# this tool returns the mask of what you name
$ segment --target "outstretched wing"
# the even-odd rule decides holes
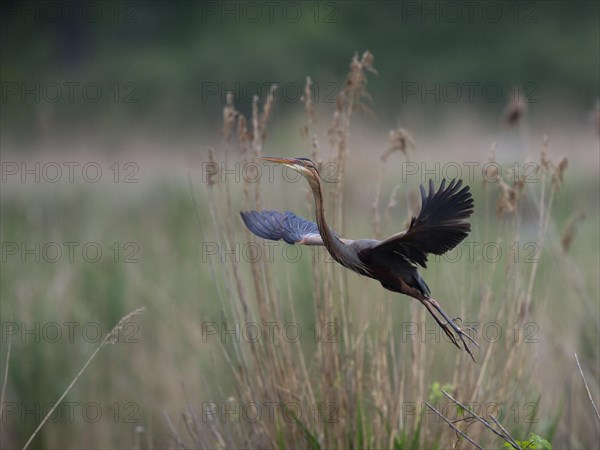
[[[420,186],[422,203],[421,210],[418,217],[413,217],[409,227],[406,231],[391,236],[372,248],[373,253],[396,253],[426,268],[427,254],[433,254],[440,255],[450,250],[460,243],[470,233],[470,225],[466,220],[473,211],[474,203],[468,185],[461,189],[462,180],[454,180],[445,188],[446,181],[444,178],[438,191],[435,193],[433,181],[429,180],[429,192],[427,196],[424,187]]]
[[[276,241],[282,239],[289,244],[319,245],[323,245],[323,241],[321,237],[316,223],[297,216],[293,212],[287,211],[283,212],[271,210],[265,210],[261,211],[252,211],[240,213],[243,220],[248,229],[254,234],[263,238]]]

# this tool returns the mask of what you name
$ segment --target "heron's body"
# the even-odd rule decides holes
[[[421,186],[422,207],[418,217],[413,217],[408,230],[396,234],[383,241],[368,239],[352,240],[340,238],[326,223],[321,188],[317,169],[313,162],[304,158],[291,159],[285,158],[262,158],[269,161],[286,165],[304,175],[311,187],[315,200],[317,223],[304,219],[289,211],[283,212],[269,210],[242,212],[242,217],[247,227],[257,236],[272,240],[283,240],[290,244],[323,245],[337,262],[357,273],[377,280],[388,290],[408,295],[422,302],[454,344],[459,346],[456,334],[469,354],[473,356],[463,337],[472,341],[446,314],[438,303],[433,299],[429,288],[418,272],[417,265],[426,266],[428,253],[442,254],[458,245],[470,231],[470,224],[465,221],[473,211],[473,201],[468,186],[461,189],[462,181],[452,181],[447,188],[444,179],[437,193],[431,180],[429,184],[429,193]],[[442,323],[437,311],[447,322]]]

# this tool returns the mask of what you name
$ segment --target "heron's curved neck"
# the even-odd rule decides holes
[[[317,225],[325,246],[333,257],[337,259],[336,257],[341,255],[340,249],[343,251],[344,244],[340,242],[326,222],[324,212],[324,203],[320,183],[317,178],[307,178],[308,181],[312,190],[315,201]]]

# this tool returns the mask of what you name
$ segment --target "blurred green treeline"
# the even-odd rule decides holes
[[[375,56],[375,66],[382,74],[372,79],[369,90],[375,100],[378,117],[396,118],[404,106],[416,102],[437,111],[440,104],[475,103],[482,111],[497,115],[505,106],[517,86],[519,96],[550,105],[567,103],[581,110],[590,110],[599,95],[599,1],[451,2],[382,1],[290,1],[279,2],[261,1],[196,2],[192,1],[54,2],[2,2],[1,37],[2,135],[15,140],[33,139],[45,125],[47,133],[65,133],[63,123],[69,123],[69,132],[122,134],[135,130],[172,133],[201,126],[208,130],[217,129],[226,90],[234,90],[240,111],[248,112],[253,94],[266,95],[270,84],[279,83],[280,115],[292,103],[298,103],[307,75],[312,76],[317,103],[333,102],[348,67],[348,54],[370,50]]]

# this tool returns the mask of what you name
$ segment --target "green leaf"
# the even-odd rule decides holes
[[[529,440],[525,441],[516,441],[519,446],[523,449],[530,450],[552,450],[552,445],[546,440],[534,433],[531,433]],[[509,443],[505,442],[504,444],[504,448],[513,448]]]

